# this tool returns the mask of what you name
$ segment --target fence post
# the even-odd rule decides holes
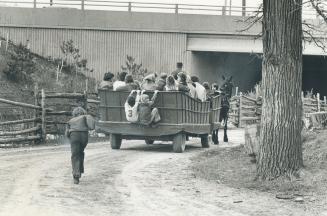
[[[53,6],[53,0],[50,0],[50,6]]]
[[[320,100],[320,93],[317,93],[317,112],[320,112],[321,111]]]
[[[85,91],[88,92],[88,79],[86,79],[85,82]]]
[[[42,124],[41,129],[42,127],[42,141],[45,142],[46,140],[46,116],[45,101],[45,93],[43,88],[41,91],[41,102],[42,114],[41,118]]]
[[[34,105],[37,106],[38,106],[38,83],[36,83],[34,87]],[[34,118],[37,118],[39,110],[35,109],[34,112]],[[34,127],[38,126],[37,125],[37,123],[38,122],[34,121]],[[38,131],[35,131],[35,135],[37,135]],[[34,139],[33,143],[34,145],[36,144]]]
[[[84,91],[84,99],[83,108],[87,111],[88,104],[87,100],[88,96],[87,91]]]
[[[240,92],[239,101],[239,105],[238,120],[238,126],[239,128],[242,127],[242,119],[241,121],[242,115],[242,96],[243,96],[242,92]]]
[[[33,2],[33,6],[35,9],[37,4],[36,0],[34,0]]]
[[[238,94],[238,87],[236,87],[235,96],[239,95]]]
[[[178,14],[179,7],[177,3],[175,6],[175,14]]]
[[[8,50],[9,40],[9,33],[7,33],[6,38],[6,52]]]
[[[258,96],[259,90],[259,85],[256,85],[255,88],[255,97],[257,98],[255,98],[257,101],[259,94]]]
[[[324,104],[327,105],[327,99],[325,95],[324,98]]]
[[[132,3],[130,2],[128,2],[128,12],[131,12],[132,10]]]
[[[85,8],[85,0],[81,0],[81,10],[84,10]]]

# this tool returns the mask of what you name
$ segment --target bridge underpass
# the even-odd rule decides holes
[[[29,44],[31,51],[47,57],[61,58],[60,44],[64,41],[72,39],[80,50],[82,58],[87,59],[89,68],[93,68],[94,72],[90,75],[101,81],[104,73],[109,70],[115,73],[121,70],[127,55],[131,55],[146,68],[152,72],[171,72],[175,67],[176,62],[180,61],[184,62],[186,70],[198,75],[204,80],[219,82],[222,74],[232,74],[241,91],[249,91],[261,77],[261,60],[256,53],[262,53],[262,44],[260,40],[254,40],[254,37],[260,33],[262,27],[258,24],[245,32],[240,32],[246,25],[239,16],[204,15],[188,14],[173,14],[137,12],[123,12],[67,9],[63,8],[20,8],[0,7],[0,36],[7,37],[15,43]],[[317,85],[322,80],[326,80],[323,74],[327,72],[326,60],[323,56],[327,54],[312,43],[305,45],[304,56],[304,90],[313,88],[327,95],[324,85]],[[326,42],[327,27],[324,26],[322,38]]]
[[[262,60],[262,43],[261,39],[254,40],[254,36],[219,36],[193,35],[189,35],[187,47],[190,53],[190,63],[191,73],[197,75],[202,78],[203,81],[208,80],[222,84],[221,75],[233,76],[234,84],[238,86],[240,91],[244,92],[249,91],[261,80]],[[327,53],[312,43],[304,43],[303,60],[303,91],[310,91],[312,88],[314,93],[318,92],[323,96],[327,95]]]

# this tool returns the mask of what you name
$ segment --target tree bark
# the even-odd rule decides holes
[[[303,164],[302,153],[301,133],[302,125],[301,119],[302,115],[301,88],[302,90],[302,8],[302,0],[263,0],[263,73],[262,77],[263,91],[263,100],[260,139],[260,148],[257,163],[257,174],[260,179],[273,179],[285,175],[291,175],[300,169]]]

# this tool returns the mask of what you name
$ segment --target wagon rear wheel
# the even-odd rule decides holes
[[[120,149],[121,145],[122,139],[120,134],[111,134],[110,137],[111,148],[114,149]]]
[[[210,147],[209,142],[208,134],[204,134],[206,135],[201,135],[201,140],[202,148],[209,148]]]
[[[154,144],[154,140],[148,139],[146,139],[145,142],[148,146],[149,145]]]
[[[185,149],[186,135],[183,133],[179,133],[175,135],[173,139],[173,151],[176,153],[182,153]]]

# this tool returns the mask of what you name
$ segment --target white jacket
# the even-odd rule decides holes
[[[206,101],[207,97],[206,99],[206,90],[200,83],[196,82],[195,81],[196,88],[195,86],[196,94],[196,98],[200,99],[202,102]]]

